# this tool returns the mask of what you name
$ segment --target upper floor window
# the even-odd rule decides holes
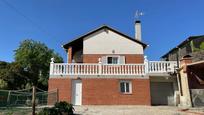
[[[107,63],[110,64],[118,64],[119,62],[119,58],[117,57],[107,57]]]
[[[101,60],[103,64],[125,64],[125,56],[113,55],[109,55],[107,56],[102,56]]]

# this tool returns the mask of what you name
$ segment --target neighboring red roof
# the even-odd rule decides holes
[[[123,36],[128,39],[133,41],[134,42],[141,44],[143,47],[144,48],[148,47],[146,46],[148,45],[144,43],[131,37],[129,37],[129,36],[122,33],[108,26],[104,25],[92,31],[77,38],[63,45],[63,48],[67,49],[68,47],[73,45],[80,41],[82,41],[84,37],[88,36],[94,33],[103,29],[108,29],[122,36]]]

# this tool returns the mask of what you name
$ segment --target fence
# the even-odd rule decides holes
[[[32,105],[32,89],[25,89],[23,90],[0,90],[0,107],[4,107],[17,106],[28,106],[28,107]],[[38,91],[36,93],[36,101],[35,99],[36,106],[39,106],[52,105],[56,102],[58,101],[58,94],[57,90],[49,91],[49,92],[38,89]]]

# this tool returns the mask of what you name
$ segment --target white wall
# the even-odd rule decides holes
[[[112,52],[114,49],[115,53],[116,54],[143,54],[143,47],[141,44],[134,42],[133,41],[126,38],[110,30],[101,30],[97,32],[84,38],[83,47],[83,54],[113,54]]]

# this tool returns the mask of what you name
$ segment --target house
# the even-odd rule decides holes
[[[187,56],[185,55],[190,55],[192,56],[192,60],[193,62],[197,61],[204,60],[204,35],[200,35],[202,36],[191,36],[189,37],[174,48],[172,49],[160,58],[162,58],[162,60],[171,61],[175,61],[179,60],[178,61],[182,59],[182,57]]]
[[[204,106],[204,58],[204,35],[202,36],[192,36],[185,40],[177,46],[164,55],[162,56],[162,60],[172,60],[176,61],[177,60],[180,66],[179,66],[177,74],[177,78],[179,93],[179,106],[185,106],[189,107],[196,106]]]
[[[177,77],[179,93],[179,100],[178,105],[180,106],[189,107],[204,106],[204,71],[203,73],[204,67],[204,60],[195,62],[192,61],[192,57],[189,55],[185,55],[180,61],[180,68],[178,68]]]
[[[177,81],[175,73],[175,69],[177,65],[176,61],[148,61],[146,56],[144,56],[144,51],[147,46],[148,45],[142,42],[141,29],[141,21],[135,21],[135,37],[131,37],[116,30],[108,26],[104,25],[75,39],[62,47],[66,50],[68,59],[67,63],[54,63],[54,59],[50,64],[50,73],[48,90],[58,89],[58,99],[69,102],[75,105],[152,105],[156,104],[169,105],[176,105],[178,92]]]

